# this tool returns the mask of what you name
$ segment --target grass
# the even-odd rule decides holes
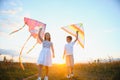
[[[75,64],[74,69],[74,73],[75,75],[72,80],[119,80],[120,78],[120,61],[115,61],[117,62],[100,63],[96,63],[82,64]],[[18,63],[15,63],[7,64],[3,62],[0,62],[0,80],[23,80],[23,79],[36,74],[38,73],[37,66],[36,64],[29,63],[25,63],[24,66],[25,66],[25,70],[24,71],[20,68]],[[60,65],[54,64],[51,68],[50,66],[49,76],[49,80],[69,80],[67,79],[66,78],[66,66],[63,64],[58,64]],[[33,76],[32,78],[26,80],[36,80],[37,78],[37,76]],[[45,72],[45,71],[43,68],[43,77]]]
[[[37,73],[37,69],[35,64],[28,63],[24,64],[24,65],[26,69],[23,71],[20,67],[18,63],[8,63],[0,62],[0,80],[21,80],[26,77],[30,76],[36,73]]]

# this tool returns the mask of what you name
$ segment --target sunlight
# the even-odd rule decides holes
[[[53,59],[53,64],[65,64],[65,60],[61,58],[57,58]]]

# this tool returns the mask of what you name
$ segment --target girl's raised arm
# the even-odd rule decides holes
[[[42,43],[43,41],[43,39],[40,34],[41,34],[42,28],[40,28],[38,34],[38,38],[39,38]]]

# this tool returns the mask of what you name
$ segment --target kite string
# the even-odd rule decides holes
[[[30,48],[28,52],[27,50],[27,54],[32,51],[35,46],[36,46],[38,42],[36,42],[31,49]]]

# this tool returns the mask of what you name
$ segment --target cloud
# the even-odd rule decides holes
[[[0,6],[4,7],[11,7],[22,6],[23,5],[21,1],[22,0],[0,0]],[[7,5],[8,6],[6,6],[6,5]]]
[[[22,4],[20,0],[6,0],[8,1],[5,0],[0,1],[3,2],[1,4],[2,6],[0,8],[0,14],[5,14],[6,16],[6,14],[10,15],[14,15],[22,11],[23,9],[22,8]],[[6,5],[7,5],[7,6],[6,7]]]
[[[2,2],[3,5],[0,10],[0,31],[3,31],[1,32],[0,33],[0,35],[5,36],[5,34],[3,32],[9,33],[19,28],[24,25],[24,17],[30,17],[30,13],[25,11],[24,12],[22,7],[23,5],[21,1],[22,0],[17,0],[5,1],[3,0],[3,4]]]
[[[23,10],[22,7],[19,7],[15,9],[3,10],[0,11],[0,14],[3,14],[14,15],[22,11]]]
[[[1,14],[16,14],[16,11],[14,10],[4,10],[0,11]]]
[[[18,56],[18,52],[14,50],[6,49],[0,49],[0,54],[3,55],[7,55],[14,56]]]

